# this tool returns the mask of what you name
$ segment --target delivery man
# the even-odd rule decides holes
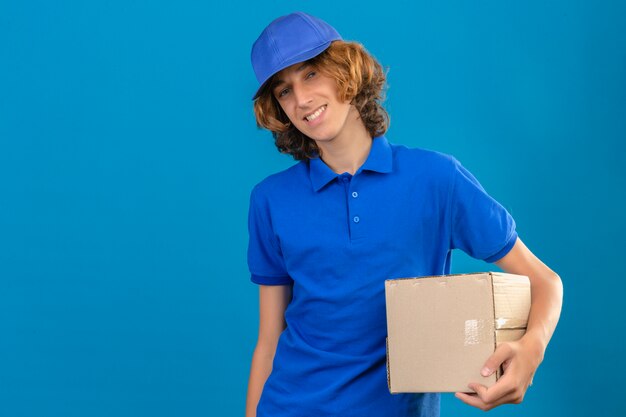
[[[380,64],[357,42],[345,42],[334,28],[318,18],[299,12],[275,19],[263,31],[252,47],[252,64],[260,86],[254,97],[254,111],[258,125],[272,132],[278,151],[292,155],[299,163],[262,181],[252,190],[250,204],[248,262],[252,281],[260,287],[260,326],[249,379],[246,413],[247,417],[368,416],[439,416],[439,393],[390,395],[387,385],[385,359],[386,325],[384,283],[385,278],[449,274],[451,251],[459,248],[474,257],[497,265],[505,271],[530,277],[532,305],[526,334],[518,341],[501,344],[486,362],[481,374],[488,376],[502,365],[505,375],[491,388],[470,382],[468,392],[455,394],[463,402],[486,411],[503,403],[521,403],[558,321],[562,302],[562,285],[559,276],[539,260],[519,239],[512,216],[496,201],[488,195],[473,175],[450,155],[392,144],[385,136],[389,119],[381,104],[385,75]]]

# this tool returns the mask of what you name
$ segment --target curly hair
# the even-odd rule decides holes
[[[357,109],[366,129],[372,137],[382,135],[387,131],[389,124],[389,116],[381,104],[384,99],[384,91],[386,79],[386,75],[380,63],[366,51],[362,45],[356,42],[334,41],[325,51],[307,62],[313,66],[322,74],[335,79],[337,83],[339,100],[344,101],[350,101]],[[254,111],[258,127],[267,129],[272,132],[278,152],[292,155],[295,160],[301,160],[313,158],[320,152],[314,140],[301,133],[289,120],[271,91],[276,79],[276,73],[263,85],[259,96],[254,102]]]

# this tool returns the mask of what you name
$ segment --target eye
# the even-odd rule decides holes
[[[283,88],[285,89],[280,90],[277,92],[277,96],[278,98],[282,97],[287,94],[289,90],[288,88]]]
[[[316,73],[315,71],[312,71],[308,73],[305,78],[308,79],[313,77],[317,74]]]

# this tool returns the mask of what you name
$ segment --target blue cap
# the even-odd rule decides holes
[[[332,41],[342,39],[338,32],[331,26],[320,19],[302,12],[297,12],[277,18],[266,27],[253,45],[251,55],[252,66],[259,84],[259,88],[253,98],[257,98],[264,84],[270,77],[288,66],[310,59],[318,55],[329,47]]]

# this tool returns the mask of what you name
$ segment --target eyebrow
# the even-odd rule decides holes
[[[296,69],[296,72],[300,72],[301,71],[305,68],[311,65],[308,61],[306,61]],[[278,79],[273,83],[272,90],[274,89],[285,82],[285,81],[281,79]]]

